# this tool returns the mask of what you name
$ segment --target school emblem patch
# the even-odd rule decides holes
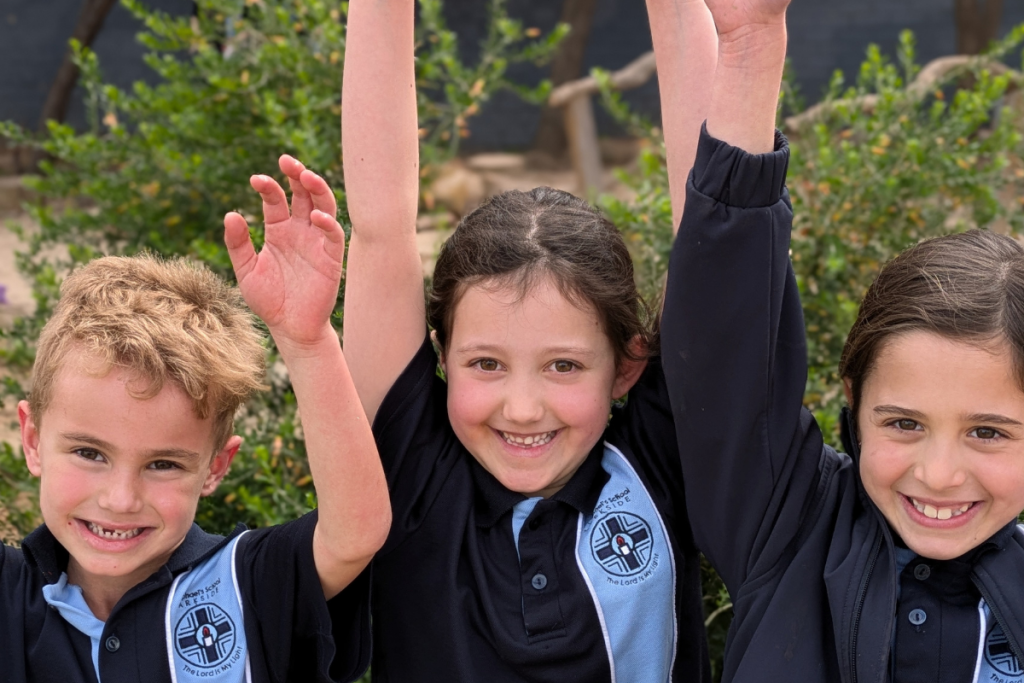
[[[1021,664],[1013,653],[1008,640],[1001,628],[993,625],[988,634],[984,650],[984,657],[989,666],[998,673],[1007,676],[1020,677],[1024,672]]]
[[[235,625],[226,612],[213,603],[205,603],[191,608],[181,617],[175,629],[175,646],[179,655],[185,660],[196,667],[209,668],[218,666],[231,654],[235,643]]]
[[[615,512],[604,518],[593,526],[590,539],[591,549],[595,560],[608,572],[616,576],[630,576],[645,570],[651,558],[653,542],[650,525],[642,518],[629,512]]]

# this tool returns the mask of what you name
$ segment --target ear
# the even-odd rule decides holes
[[[443,350],[438,342],[436,330],[430,330],[430,337],[433,344],[438,351],[439,361],[443,372],[447,375],[446,360]]]
[[[853,399],[852,386],[852,382],[850,378],[843,378],[843,386],[844,392],[848,405],[852,411],[854,410]]]
[[[18,403],[17,408],[23,450],[27,467],[33,475],[37,477],[41,476],[40,439],[39,431],[33,418],[27,401],[22,400]]]
[[[208,496],[212,494],[229,471],[230,464],[241,445],[243,441],[242,437],[233,434],[228,440],[223,448],[215,454],[211,462],[209,471],[201,491],[201,496]]]
[[[612,388],[612,399],[617,399],[625,396],[638,380],[647,365],[646,350],[642,342],[638,336],[632,339],[629,344],[631,352],[636,356],[641,357],[643,360],[633,360],[626,358],[619,360],[615,381]]]

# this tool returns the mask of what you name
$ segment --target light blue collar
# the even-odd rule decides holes
[[[82,590],[79,586],[70,584],[66,573],[62,573],[57,583],[47,585],[42,588],[43,596],[46,602],[58,611],[65,621],[90,638],[92,659],[98,681],[100,680],[98,660],[100,640],[106,623],[95,617],[85,600]]]

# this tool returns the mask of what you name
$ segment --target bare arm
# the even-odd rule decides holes
[[[242,294],[252,310],[266,322],[287,367],[301,413],[308,459],[318,495],[318,518],[313,540],[313,556],[324,594],[329,599],[340,592],[365,568],[387,537],[391,519],[389,495],[370,426],[362,408],[336,334],[329,322],[340,280],[345,236],[335,217],[336,207],[333,195],[325,182],[289,156],[281,158],[281,169],[289,177],[293,193],[291,213],[283,189],[268,176],[254,176],[251,183],[264,199],[265,245],[258,255],[254,250],[244,218],[235,212],[225,216],[225,240]]]
[[[693,165],[700,128],[708,113],[717,59],[717,35],[711,14],[703,0],[646,0],[657,63],[663,126],[666,144],[669,184],[673,214],[673,235],[678,230],[685,201],[687,177]]]
[[[353,226],[347,269],[344,311],[344,350],[364,410],[371,423],[386,393],[422,343],[426,329],[422,271],[415,233],[419,183],[418,134],[414,63],[413,12],[414,0],[351,0],[349,7],[342,98],[342,145],[348,207]]]
[[[785,17],[790,0],[706,0],[715,22],[719,36],[718,59],[707,122],[709,134],[749,153],[758,154],[773,151],[776,114],[785,60],[787,40]]]

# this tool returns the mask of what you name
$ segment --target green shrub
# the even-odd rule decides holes
[[[340,152],[340,86],[345,44],[343,22],[348,3],[337,0],[199,0],[196,18],[177,18],[146,9],[139,0],[122,0],[146,28],[138,37],[147,48],[146,62],[161,78],[156,86],[137,82],[128,92],[103,83],[97,56],[75,45],[87,99],[89,129],[82,133],[52,122],[47,137],[39,140],[13,124],[0,124],[0,135],[47,152],[40,177],[31,182],[38,198],[26,207],[39,230],[25,233],[29,250],[19,256],[19,269],[32,280],[37,313],[0,332],[0,360],[10,371],[0,397],[19,399],[24,389],[15,379],[31,367],[34,341],[55,300],[62,272],[101,253],[133,253],[144,249],[166,254],[189,254],[230,277],[230,264],[221,240],[223,214],[238,209],[256,225],[261,203],[246,181],[254,173],[276,173],[278,155],[289,152],[325,177],[338,194],[342,223],[346,220]],[[444,24],[441,0],[420,0],[416,60],[424,173],[455,155],[467,121],[497,89],[514,86],[504,78],[508,65],[522,60],[546,60],[566,30],[564,26],[541,38],[506,15],[505,0],[489,0],[490,22],[475,65],[461,62],[456,37]],[[225,532],[239,521],[258,527],[295,518],[315,505],[295,402],[285,371],[270,348],[270,392],[254,401],[237,425],[246,442],[217,495],[202,501],[197,519],[207,530]],[[38,521],[31,500],[35,489],[21,459],[9,451],[0,451],[0,500],[28,502],[8,515],[8,522],[22,535]],[[543,97],[550,85],[516,90],[526,97]],[[340,292],[335,322],[340,323]]]
[[[896,65],[883,57],[877,47],[870,47],[854,86],[845,89],[841,73],[834,77],[821,115],[791,135],[792,155],[787,182],[794,208],[793,262],[802,298],[808,337],[809,373],[805,403],[813,410],[829,443],[840,448],[836,417],[845,401],[837,372],[840,353],[862,297],[881,264],[920,239],[976,226],[1017,231],[1024,221],[1021,165],[1024,110],[1006,107],[1008,91],[1024,86],[1018,74],[995,75],[982,59],[936,84],[923,95],[908,86],[917,74],[912,33],[902,33]],[[600,72],[605,85],[602,94],[610,113],[647,139],[636,172],[619,176],[636,194],[630,202],[604,196],[600,203],[623,232],[634,253],[638,279],[647,298],[660,297],[671,243],[672,221],[661,132],[628,110]],[[729,596],[713,570],[704,566],[705,603],[709,615],[728,604]],[[708,627],[716,677],[721,676],[721,652],[730,617],[723,613]],[[1018,48],[1024,37],[1023,26],[991,51],[991,58],[1002,58]],[[784,87],[780,113],[798,106],[799,99],[787,82]],[[872,96],[874,107],[863,107],[866,96]]]

